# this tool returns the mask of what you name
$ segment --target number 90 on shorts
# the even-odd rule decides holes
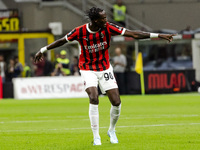
[[[113,69],[111,65],[109,68],[109,69],[102,71],[98,71],[80,70],[81,76],[85,86],[85,90],[90,87],[97,87],[99,85],[100,88],[102,93],[105,94],[107,90],[118,88],[116,80],[114,76]]]

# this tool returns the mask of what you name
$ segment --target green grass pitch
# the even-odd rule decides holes
[[[102,141],[102,146],[93,146],[92,142],[93,138],[88,115],[88,108],[89,104],[87,98],[73,99],[61,99],[39,100],[10,100],[8,99],[0,101],[0,150],[88,150],[92,149],[103,150],[168,150],[200,150],[200,94],[194,93],[192,94],[153,95],[141,96],[121,96],[122,102],[122,112],[116,128],[119,144],[110,144],[107,132],[109,125],[109,118],[110,104],[107,97],[100,97],[99,111],[100,113],[100,133]]]

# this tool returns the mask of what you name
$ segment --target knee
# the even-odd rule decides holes
[[[121,102],[119,94],[115,94],[115,96],[111,99],[113,99],[112,102],[113,107],[114,106],[118,106],[122,103]]]
[[[98,95],[94,94],[90,94],[89,97],[91,105],[92,104],[99,104]]]
[[[116,101],[113,101],[112,104],[114,106],[119,106],[121,103],[120,99]]]

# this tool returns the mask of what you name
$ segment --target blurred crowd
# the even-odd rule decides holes
[[[7,82],[11,82],[13,78],[20,77],[32,77],[51,76],[68,76],[70,75],[79,76],[78,61],[78,57],[76,56],[74,56],[72,62],[67,58],[67,52],[64,50],[63,50],[58,54],[56,54],[56,58],[54,62],[49,61],[47,58],[47,54],[45,52],[43,61],[40,62],[36,64],[35,62],[34,64],[34,55],[31,55],[30,58],[30,63],[23,66],[19,61],[18,56],[14,56],[14,57],[9,59],[8,63],[5,62],[5,59],[3,55],[0,55],[0,76],[2,77],[2,81],[3,83]]]
[[[3,83],[7,81],[9,82],[13,79],[12,78],[16,77],[20,77],[22,76],[23,68],[22,64],[19,62],[18,57],[19,56],[12,57],[14,58],[9,59],[9,63],[7,65],[6,62],[4,60],[4,56],[2,55],[0,55],[0,74],[2,78]]]

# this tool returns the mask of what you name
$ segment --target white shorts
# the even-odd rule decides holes
[[[90,87],[97,87],[99,83],[99,86],[101,90],[102,93],[105,94],[107,90],[118,88],[118,86],[115,78],[114,75],[112,66],[110,66],[109,69],[102,71],[96,71],[80,70],[81,76],[84,82],[85,90]]]

